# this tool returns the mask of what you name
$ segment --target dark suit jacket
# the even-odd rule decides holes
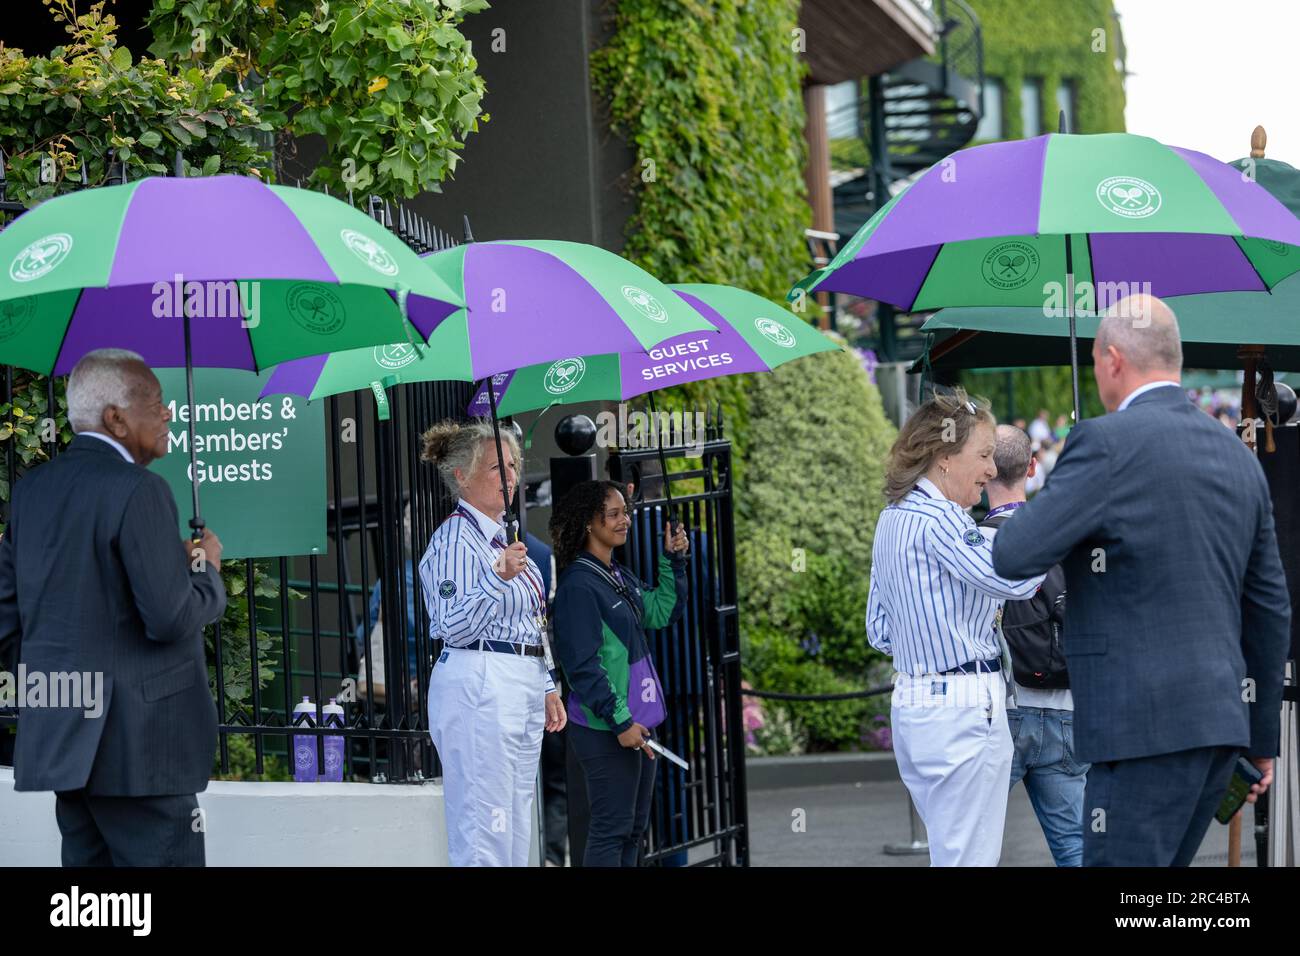
[[[171,491],[163,478],[127,461],[106,442],[85,435],[76,437],[66,451],[26,475],[13,489],[8,529],[0,545],[0,660],[6,644],[17,642],[26,672],[103,672],[103,712],[98,718],[86,717],[83,709],[42,707],[20,709],[14,765],[17,791],[86,789],[93,793],[114,796],[190,794],[205,790],[216,745],[216,715],[207,677],[202,628],[220,617],[227,598],[218,572],[212,567],[195,574],[178,533],[178,513]]]
[[[1281,689],[1291,610],[1273,526],[1271,499],[1259,461],[1230,430],[1192,405],[1180,388],[1160,387],[1140,395],[1124,411],[1084,421],[1074,427],[1043,489],[994,537],[993,558],[998,575],[1025,579],[1062,562],[1069,592],[1063,638],[1075,704],[1075,742],[1079,760],[1091,762],[1121,760],[1211,746],[1240,746],[1256,757],[1278,753]],[[1254,681],[1254,703],[1249,698],[1248,677]]]

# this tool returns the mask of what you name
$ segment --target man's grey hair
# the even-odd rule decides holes
[[[1033,454],[1031,440],[1025,431],[1013,425],[1002,424],[997,427],[994,460],[997,471],[994,481],[1007,488],[1013,488],[1025,480],[1031,459]]]
[[[135,363],[143,364],[143,358],[137,353],[125,349],[105,348],[89,352],[76,363],[69,376],[66,392],[69,422],[74,432],[98,429],[101,425],[106,406],[129,407],[139,386],[137,372],[128,366]]]
[[[1113,345],[1138,372],[1169,371],[1180,371],[1182,367],[1182,353],[1179,328],[1175,314],[1163,301],[1151,295],[1140,294],[1125,297],[1110,307],[1100,322],[1096,340],[1099,354]]]

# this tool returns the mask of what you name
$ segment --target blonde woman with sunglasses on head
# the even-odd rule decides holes
[[[986,402],[957,389],[924,402],[903,427],[890,452],[886,475],[886,506],[876,527],[866,621],[870,645],[892,656],[897,674],[890,713],[894,748],[901,776],[927,829],[932,865],[996,866],[1000,855],[1013,751],[1006,713],[1004,662],[995,619],[1002,602],[1030,597],[1044,579],[1008,580],[993,572],[990,541],[968,515],[995,474],[996,422]]]

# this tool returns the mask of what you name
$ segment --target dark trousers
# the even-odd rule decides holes
[[[622,747],[614,733],[570,724],[567,732],[586,779],[590,811],[590,819],[583,861],[583,867],[637,867],[642,838],[648,824],[657,764],[642,751]]]
[[[56,793],[56,817],[62,836],[62,866],[205,866],[204,831],[195,794],[146,797],[114,797],[89,794],[82,789]]]
[[[1129,760],[1093,763],[1089,771],[1084,798],[1083,866],[1189,866],[1217,809],[1225,794],[1240,750],[1233,747],[1211,747]]]

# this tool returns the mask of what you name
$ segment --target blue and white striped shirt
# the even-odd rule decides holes
[[[1002,601],[1024,599],[1035,593],[1045,576],[1015,582],[996,575],[992,564],[991,533],[985,534],[961,506],[947,498],[924,476],[906,497],[882,511],[875,532],[866,621],[867,636],[871,646],[892,655],[895,670],[914,676],[943,671],[974,660],[991,660],[1001,655],[994,620]]]
[[[530,558],[522,572],[506,582],[492,568],[505,545],[504,526],[461,499],[456,510],[435,530],[419,566],[420,581],[430,620],[430,637],[454,648],[484,639],[531,645],[543,645],[542,624],[546,598],[541,570]],[[545,692],[552,693],[556,689],[548,671]]]

